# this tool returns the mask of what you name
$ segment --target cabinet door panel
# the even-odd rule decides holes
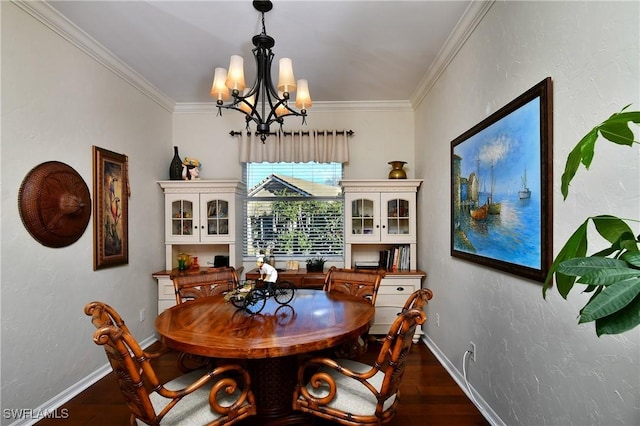
[[[416,221],[415,214],[415,197],[399,194],[381,193],[382,213],[382,223],[381,240],[384,242],[394,242],[401,243],[412,242],[415,238],[415,225]]]
[[[233,216],[233,203],[222,194],[200,194],[201,215],[202,221],[200,238],[202,242],[226,242],[230,240],[234,232],[233,221],[229,219]]]
[[[346,228],[346,233],[345,237],[347,241],[356,242],[375,242],[380,240],[380,219],[379,194],[346,194],[345,201],[346,218],[345,222]]]
[[[165,210],[167,218],[165,233],[165,240],[169,242],[195,242],[199,241],[199,232],[198,228],[199,216],[197,195],[189,194],[170,194],[165,197]]]

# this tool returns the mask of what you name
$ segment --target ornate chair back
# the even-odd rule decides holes
[[[112,368],[120,390],[131,413],[130,425],[158,425],[162,422],[169,424],[202,424],[206,422],[208,426],[216,426],[229,425],[256,413],[255,399],[250,387],[250,378],[248,372],[237,365],[224,365],[210,371],[200,370],[179,377],[166,384],[161,383],[150,361],[167,351],[152,353],[142,350],[118,313],[106,303],[92,302],[85,306],[84,311],[90,318],[96,329],[93,336],[94,343],[102,345]]]
[[[151,424],[155,421],[156,415],[143,381],[143,375],[147,377],[149,383],[153,388],[160,384],[150,363],[150,359],[145,356],[137,341],[132,336],[124,322],[118,313],[108,305],[100,302],[91,302],[84,307],[85,314],[92,317],[92,324],[97,328],[92,340],[98,345],[102,345],[127,405],[135,417]]]
[[[365,298],[370,301],[374,306],[382,278],[386,275],[384,270],[360,270],[331,267],[326,274],[323,290],[330,292],[339,292]]]
[[[206,271],[194,274],[174,275],[170,275],[174,285],[177,305],[185,301],[208,296],[223,294],[235,288],[239,281],[237,271],[232,267],[221,267],[217,268],[210,268]]]

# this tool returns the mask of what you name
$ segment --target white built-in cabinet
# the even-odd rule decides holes
[[[169,277],[172,269],[176,268],[178,255],[183,252],[198,257],[198,262],[203,268],[213,265],[215,256],[229,256],[229,266],[239,267],[242,263],[242,198],[246,191],[244,183],[236,180],[173,180],[157,182],[164,192],[165,202],[165,270],[152,274],[158,281],[158,313],[175,304],[175,298],[172,281]]]
[[[417,179],[351,179],[340,181],[345,201],[345,267],[352,268],[361,263],[377,262],[380,258],[380,251],[399,246],[408,248],[409,259],[408,268],[388,272],[382,281],[377,297],[374,323],[370,330],[370,334],[386,334],[408,297],[415,291],[421,288],[426,273],[417,269],[417,213],[416,204],[417,193],[422,181]],[[422,332],[418,327],[413,340],[418,339]]]
[[[410,250],[410,269],[416,269],[416,245],[417,239],[416,200],[417,192],[422,180],[414,179],[361,179],[357,180],[344,180],[340,182],[345,199],[345,267],[353,267],[359,261],[373,261],[378,260],[379,251],[385,248],[400,245],[408,245]]]

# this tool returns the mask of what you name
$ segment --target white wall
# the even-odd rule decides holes
[[[162,191],[154,181],[168,178],[168,166],[172,156],[171,139],[171,114],[12,3],[3,1],[1,5],[2,61],[1,200],[2,408],[17,409],[38,407],[106,364],[105,352],[92,342],[93,327],[83,312],[85,304],[96,299],[112,304],[122,314],[135,336],[142,340],[154,335],[153,320],[157,310],[157,287],[150,274],[164,267],[162,214],[163,210]],[[42,162],[54,160],[66,163],[78,171],[92,192],[92,145],[128,155],[132,196],[129,201],[129,265],[93,271],[93,219],[79,240],[67,247],[54,249],[43,246],[33,239],[22,224],[17,207],[18,188],[27,172]],[[147,318],[143,323],[138,321],[139,309],[145,309]],[[2,425],[12,421],[3,417]]]
[[[309,112],[306,125],[301,125],[301,118],[291,117],[285,119],[284,130],[327,129],[352,130],[356,133],[350,140],[350,161],[345,166],[345,178],[386,178],[391,168],[387,163],[393,160],[407,161],[405,168],[409,178],[415,177],[415,164],[413,158],[414,124],[413,111],[406,108],[393,108],[389,110],[343,110],[332,108],[313,107]],[[173,138],[182,156],[192,156],[205,163],[200,177],[211,179],[242,179],[242,167],[238,160],[239,154],[236,137],[229,136],[230,130],[241,131],[245,129],[245,120],[239,112],[223,110],[223,117],[218,117],[215,110],[200,112],[178,112],[174,114]],[[277,130],[277,126],[273,126],[272,130]]]
[[[553,289],[546,300],[542,299],[541,284],[450,257],[450,142],[549,75],[554,81],[554,187],[553,242],[555,255],[578,225],[589,215],[608,213],[630,218],[640,218],[640,161],[638,149],[598,142],[592,170],[581,169],[572,184],[568,201],[562,202],[560,179],[568,152],[588,130],[629,103],[640,110],[639,63],[639,37],[640,11],[639,2],[496,2],[420,105],[416,114],[416,175],[426,180],[419,194],[419,267],[428,271],[427,285],[435,294],[428,307],[429,320],[426,332],[443,356],[461,373],[463,355],[471,340],[477,344],[477,362],[468,364],[471,385],[507,425],[640,425],[640,346],[638,329],[616,336],[596,337],[593,324],[577,325],[577,315],[586,298],[574,290],[566,302]],[[438,328],[434,320],[436,313],[440,319]]]

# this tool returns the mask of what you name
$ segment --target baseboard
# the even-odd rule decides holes
[[[470,394],[464,379],[463,375],[450,361],[442,352],[435,343],[428,335],[424,335],[421,339],[434,355],[456,383],[474,404],[489,423],[494,426],[507,426],[501,419],[471,385],[470,388],[473,395]]]
[[[21,413],[16,413],[16,417],[22,417],[8,426],[30,426],[47,417],[58,418],[63,418],[68,414],[61,411],[60,408],[67,402],[94,384],[112,371],[110,364],[106,364],[76,383],[38,407]],[[154,335],[138,343],[143,348],[147,348],[158,340]]]

